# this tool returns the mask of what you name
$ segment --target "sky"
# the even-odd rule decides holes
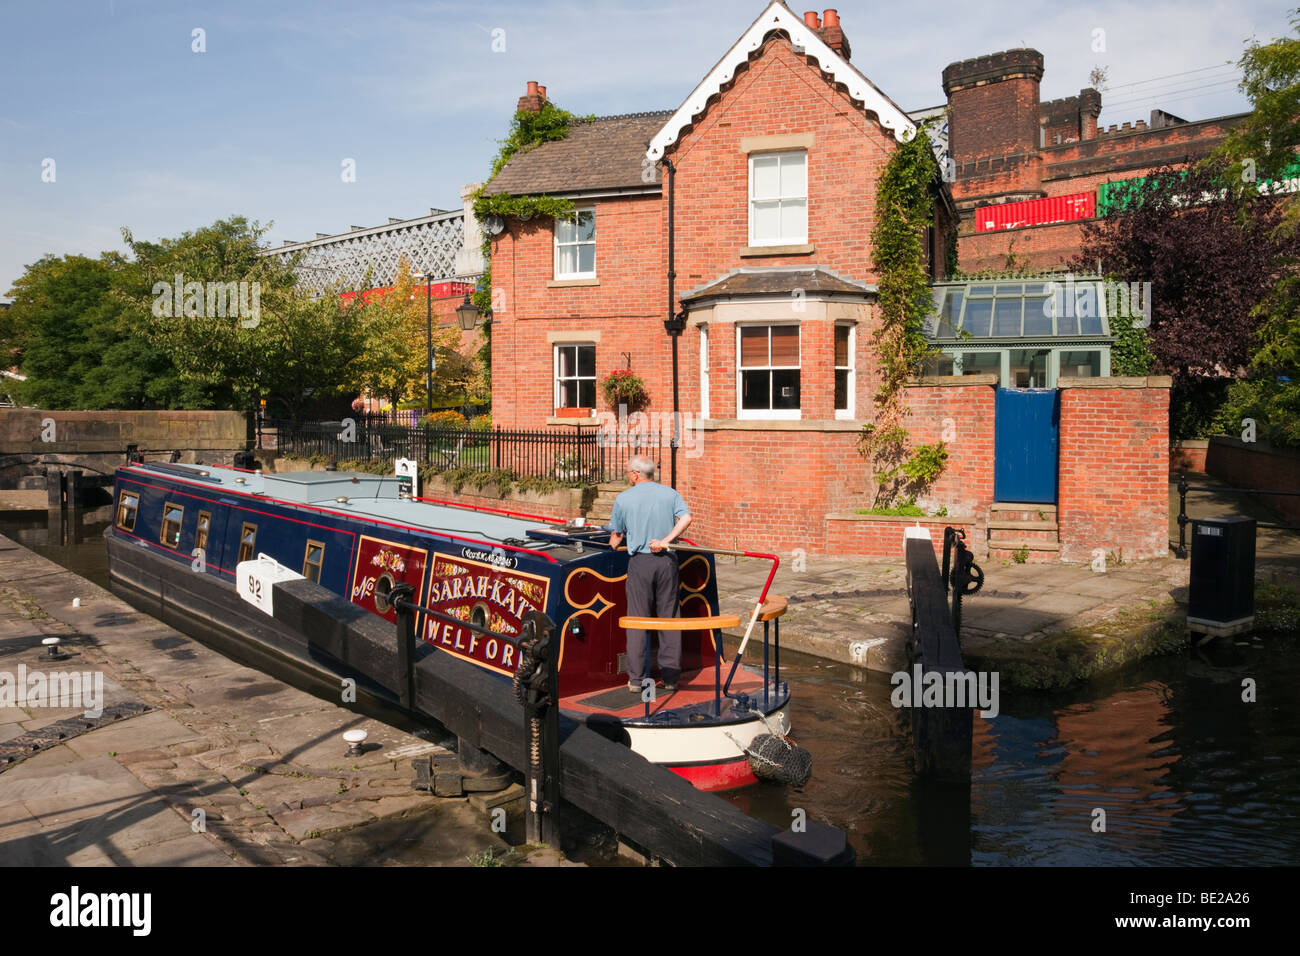
[[[504,2],[397,2],[365,0],[0,0],[0,302],[28,264],[47,254],[96,256],[106,250],[124,250],[122,227],[144,240],[173,237],[235,214],[272,225],[265,239],[273,245],[459,206],[461,185],[484,178],[528,80],[539,80],[554,103],[575,113],[603,115],[676,108],[767,5],[759,0],[711,0],[706,4],[616,0]],[[857,67],[906,111],[943,104],[941,72],[950,62],[1027,45],[1045,54],[1042,100],[1075,95],[1098,66],[1107,69],[1102,125],[1145,119],[1156,106],[1193,121],[1248,110],[1235,66],[1247,41],[1290,34],[1286,6],[1257,0],[1064,4],[1058,2],[886,4],[841,0],[837,8]],[[341,174],[351,159],[356,181]]]

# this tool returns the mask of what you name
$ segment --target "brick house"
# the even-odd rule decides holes
[[[628,367],[648,384],[650,415],[673,412],[673,344],[664,319],[684,313],[685,328],[678,341],[680,407],[690,433],[677,461],[677,484],[696,515],[692,535],[714,546],[898,556],[901,522],[856,515],[874,486],[856,444],[871,416],[879,365],[870,341],[878,321],[872,247],[877,182],[891,154],[916,128],[906,113],[850,63],[851,47],[835,10],[798,16],[778,0],[767,7],[676,110],[605,117],[573,125],[567,138],[518,153],[486,187],[487,194],[563,196],[576,204],[572,220],[506,220],[492,240],[493,423],[514,428],[593,426],[610,417],[598,384],[611,371]],[[982,554],[994,496],[994,378],[983,374],[921,382],[907,390],[914,442],[948,441],[951,463],[927,499],[950,514],[932,523],[965,525]],[[1164,494],[1168,430],[1153,409],[1168,393],[1128,384],[1061,402],[1086,420],[1101,405],[1126,422],[1129,408],[1146,423],[1139,434],[1075,431],[1061,462],[1107,454],[1106,445],[1123,441],[1136,448],[1134,466]],[[1164,529],[1144,485],[1129,509],[1144,515],[1110,545],[1136,557],[1164,552]],[[942,280],[945,245],[958,220],[947,186],[935,180],[935,219],[925,238],[932,278]],[[1091,539],[1057,543],[1052,521],[1050,556],[1086,558]],[[531,82],[517,109],[541,109],[546,87]],[[671,205],[675,287],[668,286]],[[663,450],[663,479],[670,477],[670,453]],[[1119,503],[1118,521],[1132,517]]]

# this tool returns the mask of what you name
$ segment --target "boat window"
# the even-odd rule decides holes
[[[116,525],[123,530],[133,531],[138,507],[139,496],[137,493],[123,492],[120,497],[116,521]]]
[[[238,562],[250,561],[255,555],[255,551],[257,532],[257,524],[249,523],[243,523],[241,531]]]
[[[161,543],[174,548],[179,546],[181,528],[184,509],[183,506],[166,501],[164,505],[161,534],[160,539]]]
[[[318,541],[308,540],[306,545],[303,568],[302,572],[303,576],[317,583],[320,582],[321,569],[323,561],[324,544]]]
[[[206,554],[209,533],[211,521],[211,517],[209,513],[205,511],[200,511],[197,520],[196,529],[195,548],[203,550]]]

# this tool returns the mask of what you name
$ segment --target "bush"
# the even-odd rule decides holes
[[[470,419],[469,426],[473,431],[488,431],[492,428],[492,423],[490,414],[479,414]]]
[[[437,429],[453,430],[466,428],[468,423],[464,416],[459,412],[451,410],[441,410],[422,416],[421,421],[423,425]]]

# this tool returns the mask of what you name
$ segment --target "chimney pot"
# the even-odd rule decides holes
[[[825,27],[839,27],[839,21],[837,9],[832,8],[824,10],[823,23]]]
[[[538,95],[539,91],[539,86],[538,81],[528,81],[526,93],[525,95],[530,96]]]
[[[547,87],[538,85],[538,92],[542,99],[546,101],[547,95],[546,91]]]
[[[806,11],[803,16],[805,25],[814,30],[821,29],[821,23],[818,15],[816,11]]]

